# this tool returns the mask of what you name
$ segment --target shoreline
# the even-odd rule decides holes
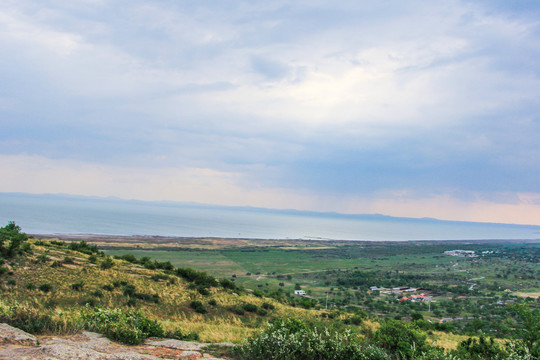
[[[221,241],[228,242],[233,241],[246,242],[277,242],[281,243],[294,242],[303,242],[314,243],[318,242],[347,244],[350,243],[358,244],[385,243],[412,243],[416,242],[427,243],[437,242],[438,243],[465,243],[469,242],[480,243],[540,243],[540,239],[446,239],[417,239],[395,240],[351,240],[333,239],[311,238],[251,238],[237,237],[183,236],[145,235],[127,235],[107,234],[85,233],[62,233],[48,234],[31,233],[27,234],[36,238],[65,240],[70,241],[77,241],[84,240],[90,242],[131,243],[148,242],[157,244],[168,243],[178,243],[196,241]]]

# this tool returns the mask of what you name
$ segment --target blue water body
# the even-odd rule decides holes
[[[151,235],[193,237],[213,237],[279,239],[321,239],[389,241],[412,240],[528,239],[540,239],[540,226],[443,221],[432,219],[421,219],[401,218],[378,215],[350,215],[239,207],[226,207],[188,203],[131,201],[112,198],[98,198],[63,195],[39,195],[15,193],[0,193],[0,224],[5,225],[9,221],[15,221],[25,232],[35,234],[103,234],[126,235]]]

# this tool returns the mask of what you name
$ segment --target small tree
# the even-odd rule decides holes
[[[15,224],[15,222],[11,221],[4,227],[0,228],[0,254],[2,257],[11,258],[18,254],[21,246],[28,238],[28,237],[25,233],[21,232],[21,228]]]

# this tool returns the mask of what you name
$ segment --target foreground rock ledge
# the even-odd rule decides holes
[[[77,335],[52,337],[48,336],[37,337],[6,324],[0,324],[0,360],[8,359],[35,360],[79,360],[144,360],[183,359],[226,360],[224,359],[216,358],[204,352],[204,348],[207,344],[167,339],[149,339],[143,345],[133,346],[125,346],[111,341],[99,334],[91,332],[83,332]],[[232,344],[220,344],[227,346]]]

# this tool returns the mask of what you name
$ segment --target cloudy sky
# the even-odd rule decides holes
[[[170,200],[350,213],[367,213],[460,220],[540,224],[540,2],[515,0],[441,1],[402,0],[362,1],[276,1],[2,0],[0,8],[0,192],[63,193],[147,200]]]

